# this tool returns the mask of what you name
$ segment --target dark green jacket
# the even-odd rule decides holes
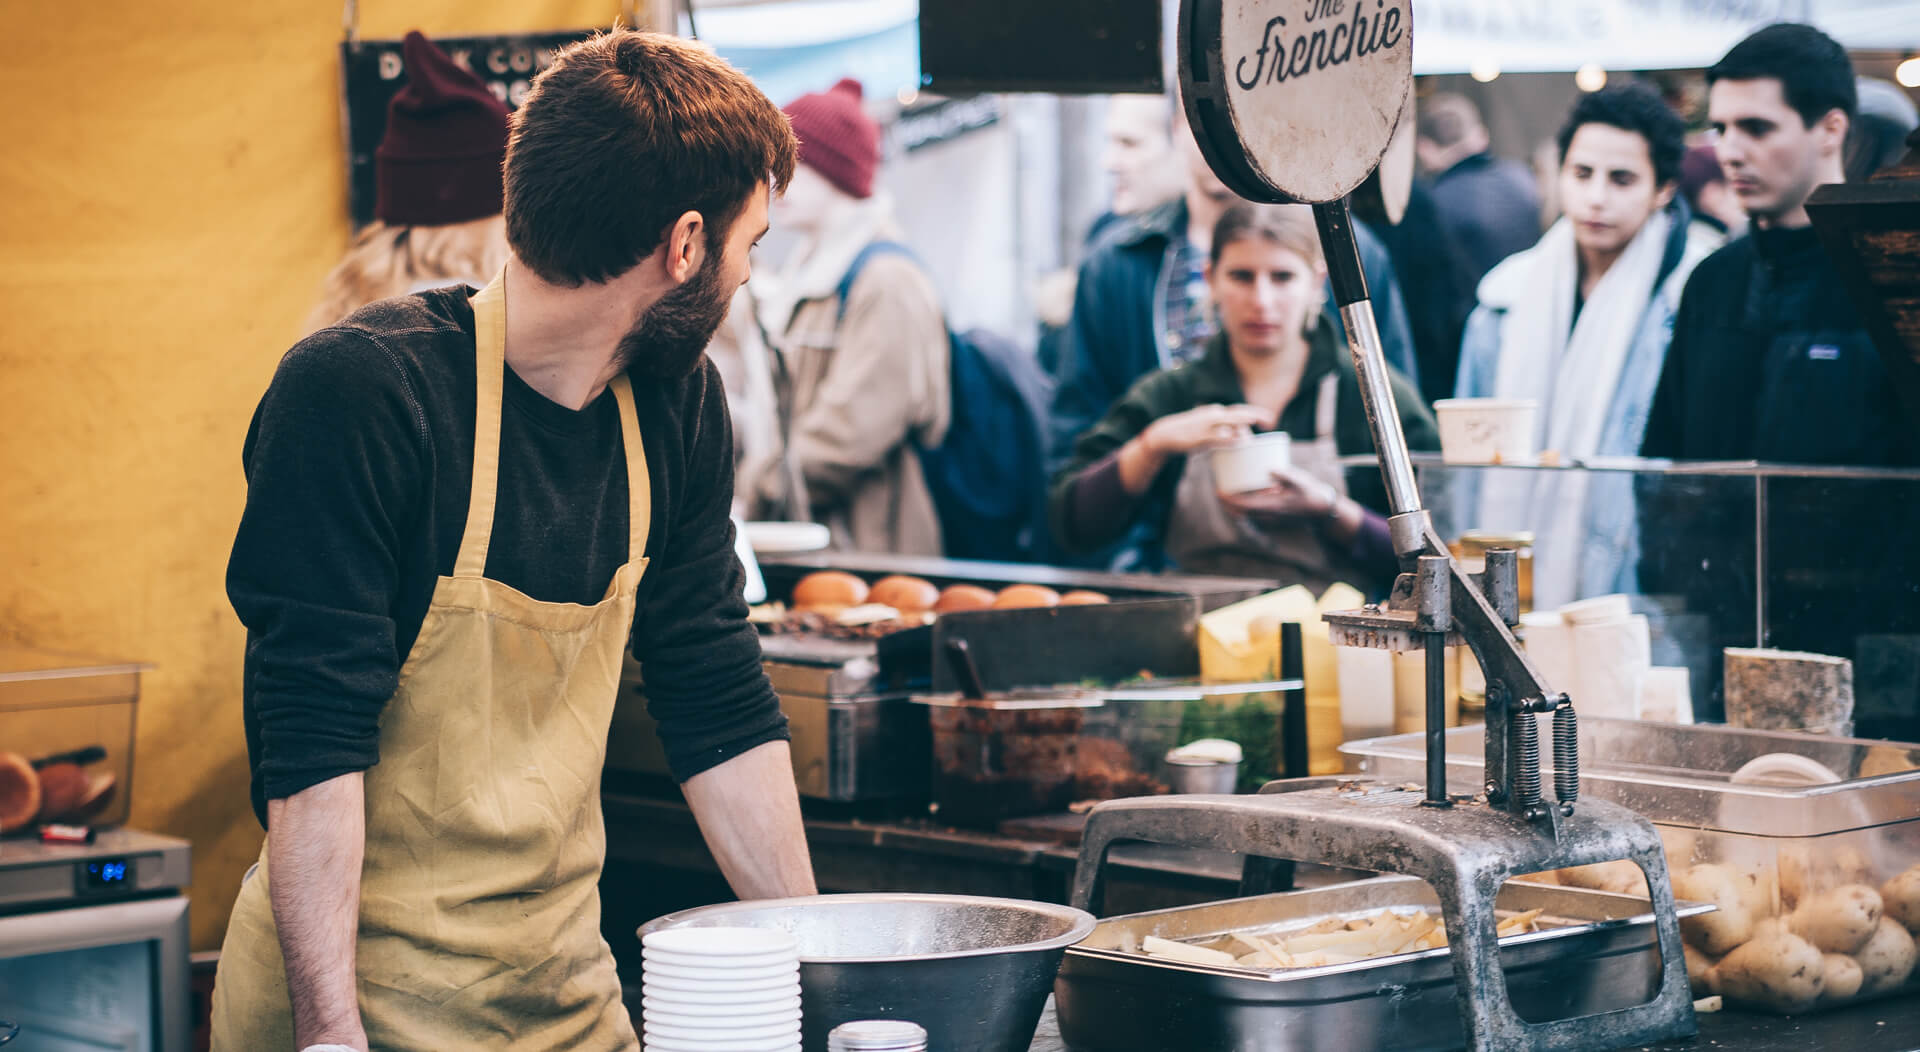
[[[1217,336],[1201,359],[1179,367],[1151,373],[1137,380],[1101,421],[1078,438],[1068,465],[1056,474],[1050,487],[1049,518],[1056,541],[1070,551],[1084,551],[1111,543],[1144,517],[1152,523],[1152,543],[1159,546],[1185,461],[1184,456],[1171,456],[1130,519],[1092,524],[1070,523],[1074,484],[1080,474],[1115,451],[1157,419],[1208,404],[1238,404],[1246,400],[1224,336]],[[1310,335],[1309,357],[1295,397],[1282,411],[1277,427],[1301,442],[1315,438],[1314,411],[1319,384],[1329,371],[1338,370],[1340,377],[1335,432],[1336,445],[1342,456],[1375,452],[1358,381],[1349,353],[1338,344],[1330,326],[1321,323]],[[1437,425],[1415,387],[1399,371],[1389,368],[1401,422],[1411,451],[1433,451],[1439,448]],[[1364,506],[1386,515],[1386,492],[1376,465],[1347,470],[1349,493]]]

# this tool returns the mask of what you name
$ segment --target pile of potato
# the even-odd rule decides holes
[[[1680,921],[1694,996],[1718,994],[1745,1006],[1793,1014],[1890,991],[1906,982],[1916,966],[1915,931],[1920,931],[1920,864],[1908,869],[1877,887],[1871,885],[1867,860],[1850,848],[1817,857],[1782,851],[1774,869],[1748,869],[1719,861],[1673,867],[1673,890],[1676,898],[1713,903],[1717,910]]]

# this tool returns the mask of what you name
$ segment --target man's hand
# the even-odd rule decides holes
[[[338,1045],[361,1052],[369,1048],[358,1008],[355,958],[361,869],[364,852],[364,775],[355,773],[328,780],[286,798],[268,801],[269,836],[268,859],[269,894],[286,969],[294,1026],[295,1046]]]
[[[743,900],[817,895],[787,741],[765,743],[689,779],[682,788],[706,842],[734,892]]]

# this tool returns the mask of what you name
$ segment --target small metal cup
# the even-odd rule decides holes
[[[1237,783],[1240,764],[1236,762],[1182,761],[1169,758],[1165,761],[1166,781],[1174,794],[1228,794],[1233,792]]]

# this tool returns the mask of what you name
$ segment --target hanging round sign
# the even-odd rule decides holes
[[[1362,183],[1385,155],[1411,89],[1412,24],[1410,0],[1182,0],[1179,22],[1179,71],[1184,106],[1204,157],[1226,185],[1250,201],[1320,203],[1343,198]]]

